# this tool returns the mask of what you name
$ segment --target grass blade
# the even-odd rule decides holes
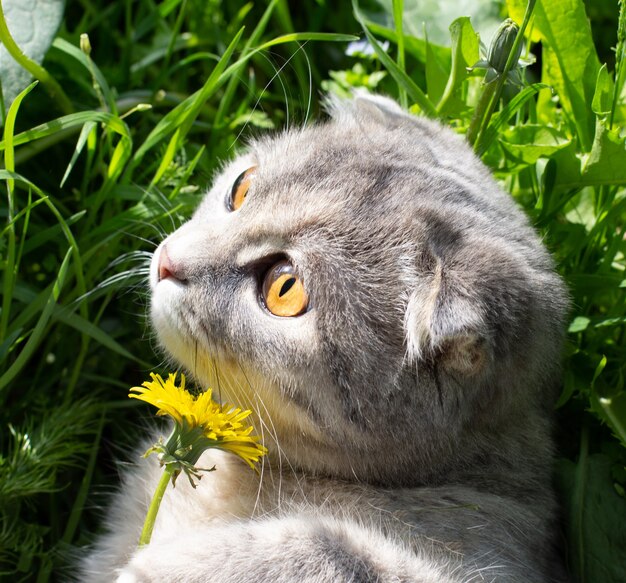
[[[417,104],[425,115],[429,117],[436,117],[436,111],[434,106],[419,86],[413,82],[411,78],[395,64],[395,63],[388,55],[369,31],[364,18],[359,9],[357,1],[353,0],[352,4],[355,17],[362,27],[369,41],[380,60],[397,82],[399,87],[403,87],[413,102]]]
[[[2,308],[0,316],[0,343],[4,342],[7,330],[13,293],[18,266],[16,262],[16,238],[14,225],[15,203],[14,193],[15,183],[13,178],[8,175],[6,181],[7,187],[8,205],[7,210],[8,228],[7,257],[4,272]],[[38,83],[34,82],[21,92],[15,99],[10,107],[5,121],[4,136],[5,149],[4,160],[5,167],[10,173],[15,170],[14,148],[15,144],[14,136],[15,122],[19,108],[23,100]]]
[[[44,308],[38,321],[30,335],[28,340],[13,363],[9,368],[0,378],[0,392],[4,389],[21,371],[38,347],[59,297],[64,284],[73,249],[68,249],[62,262],[56,279],[53,285]]]
[[[403,27],[403,0],[393,0],[393,13],[395,30],[397,38],[397,63],[398,67],[401,71],[406,72],[405,67],[405,53]],[[408,106],[407,94],[404,87],[399,87],[399,99],[402,106],[405,110]]]

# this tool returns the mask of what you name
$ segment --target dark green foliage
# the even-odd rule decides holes
[[[0,155],[5,196],[0,208],[5,225],[0,242],[3,275],[0,334],[0,572],[16,580],[60,579],[68,547],[86,543],[98,527],[98,493],[111,489],[117,480],[112,459],[132,455],[138,413],[127,398],[128,387],[142,382],[157,361],[145,321],[147,268],[152,247],[191,213],[216,166],[251,134],[318,117],[320,88],[341,93],[363,86],[392,95],[416,112],[437,118],[468,135],[475,149],[540,228],[572,292],[572,312],[565,358],[563,391],[558,403],[560,457],[558,480],[565,504],[568,557],[573,575],[580,581],[620,581],[624,574],[623,536],[626,478],[625,303],[626,125],[624,38],[618,43],[618,10],[587,1],[588,24],[583,0],[537,0],[526,30],[536,42],[522,49],[522,58],[538,63],[522,70],[512,58],[507,65],[526,86],[497,79],[484,86],[485,68],[466,69],[487,58],[474,31],[481,28],[480,15],[470,20],[462,13],[450,26],[450,41],[429,42],[415,22],[416,2],[369,2],[353,3],[264,1],[172,0],[158,3],[151,0],[68,0],[64,25],[43,63],[71,99],[74,112],[67,116],[39,85],[30,90],[5,113]],[[502,18],[509,15],[521,26],[526,0],[491,3]],[[364,34],[374,50],[346,51],[349,34]],[[81,33],[89,34],[91,53],[79,50]],[[494,10],[481,16],[493,24]]]

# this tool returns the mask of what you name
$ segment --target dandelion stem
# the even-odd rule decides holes
[[[496,87],[495,80],[485,86],[476,107],[466,135],[466,138],[472,146],[475,144],[479,131],[483,124],[484,119],[487,119],[491,117],[490,113],[493,109],[492,104]]]
[[[174,466],[167,464],[165,468],[156,489],[149,507],[143,527],[139,542],[140,547],[147,545],[150,542],[157,514],[164,494],[170,480],[175,470]]]

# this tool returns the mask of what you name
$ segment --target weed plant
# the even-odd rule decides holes
[[[231,156],[249,135],[318,118],[320,90],[345,94],[360,86],[391,95],[417,114],[434,117],[463,134],[540,230],[571,290],[572,304],[561,395],[557,403],[559,460],[556,477],[564,508],[563,539],[570,570],[576,581],[609,582],[626,581],[626,453],[624,216],[626,207],[625,64],[626,17],[623,4],[589,2],[590,26],[582,0],[544,0],[493,2],[502,18],[509,15],[523,27],[516,46],[506,45],[497,56],[482,49],[472,21],[460,13],[451,25],[448,44],[429,42],[414,19],[417,3],[402,0],[356,3],[220,0],[68,0],[64,22],[42,66],[61,88],[51,97],[45,82],[27,87],[9,107],[2,107],[1,178],[3,185],[1,255],[3,277],[0,322],[0,574],[12,581],[63,579],[73,548],[87,544],[99,527],[99,509],[118,480],[114,458],[129,458],[141,420],[127,394],[128,387],[142,382],[159,364],[146,321],[146,280],[151,250],[192,212],[220,161]],[[521,70],[516,48],[527,61],[536,63]]]

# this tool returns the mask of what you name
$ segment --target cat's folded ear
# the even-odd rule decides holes
[[[353,122],[360,122],[377,123],[389,127],[413,118],[409,113],[404,110],[393,100],[383,96],[372,94],[362,89],[357,89],[351,98],[344,99],[332,94],[327,96],[324,100],[324,107],[332,118],[337,121],[346,123]]]
[[[407,344],[407,356],[410,361],[423,361],[436,362],[443,371],[469,376],[478,375],[486,369],[491,358],[491,342],[484,308],[460,274],[452,270],[447,270],[440,259],[431,255],[428,259],[428,268],[423,272],[417,285],[409,297],[405,314],[405,329]]]

